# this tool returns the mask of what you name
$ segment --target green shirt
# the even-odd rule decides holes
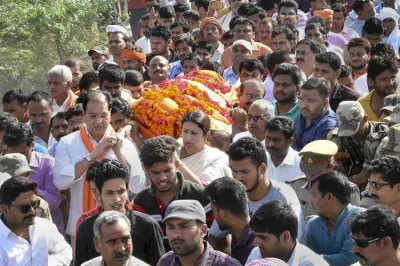
[[[273,103],[275,110],[275,115],[278,116],[278,115],[285,116],[290,118],[295,122],[297,118],[300,114],[299,102],[297,100],[297,102],[289,112],[283,114],[279,114],[278,103],[275,99],[273,102]]]

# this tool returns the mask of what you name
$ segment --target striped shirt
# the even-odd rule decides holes
[[[159,223],[163,231],[164,237],[164,245],[166,252],[171,251],[166,234],[166,228],[163,220],[165,216],[165,212],[168,205],[164,206],[162,202],[156,195],[156,190],[154,186],[149,186],[137,194],[134,199],[134,204],[133,209],[150,215],[151,217]],[[186,199],[197,200],[203,205],[206,216],[206,221],[208,226],[210,227],[213,221],[213,215],[209,198],[205,196],[204,192],[204,187],[200,185],[191,182],[184,179],[181,173],[178,172],[177,175],[178,181],[179,191],[172,201],[175,200],[184,200]]]

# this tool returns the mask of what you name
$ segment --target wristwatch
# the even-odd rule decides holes
[[[92,161],[92,160],[90,156],[90,153],[89,153],[83,158],[86,159],[90,164]]]

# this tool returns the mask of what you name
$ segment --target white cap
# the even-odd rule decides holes
[[[235,48],[234,47],[239,45],[243,46],[252,53],[252,44],[249,42],[245,40],[239,40],[235,41],[232,45],[231,48]]]
[[[127,31],[123,26],[117,25],[108,25],[106,28],[106,32],[107,34],[112,33],[120,32],[126,35],[128,35]]]

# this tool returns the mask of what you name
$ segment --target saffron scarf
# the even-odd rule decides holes
[[[73,90],[69,90],[68,93],[69,100],[68,101],[65,109],[65,113],[74,103],[75,105],[75,103],[77,96],[71,91]],[[55,100],[55,99],[53,97],[52,102],[53,105]]]
[[[95,199],[93,198],[90,187],[89,182],[88,182],[85,177],[84,183],[83,194],[83,211],[84,213],[96,207],[97,204]],[[80,129],[80,134],[82,141],[84,144],[89,153],[93,152],[95,148],[94,144],[91,141],[86,129],[86,125],[83,125]],[[105,136],[111,136],[115,134],[115,133],[110,124],[105,134]],[[96,160],[100,161],[104,159],[104,153],[102,156],[96,159]]]

